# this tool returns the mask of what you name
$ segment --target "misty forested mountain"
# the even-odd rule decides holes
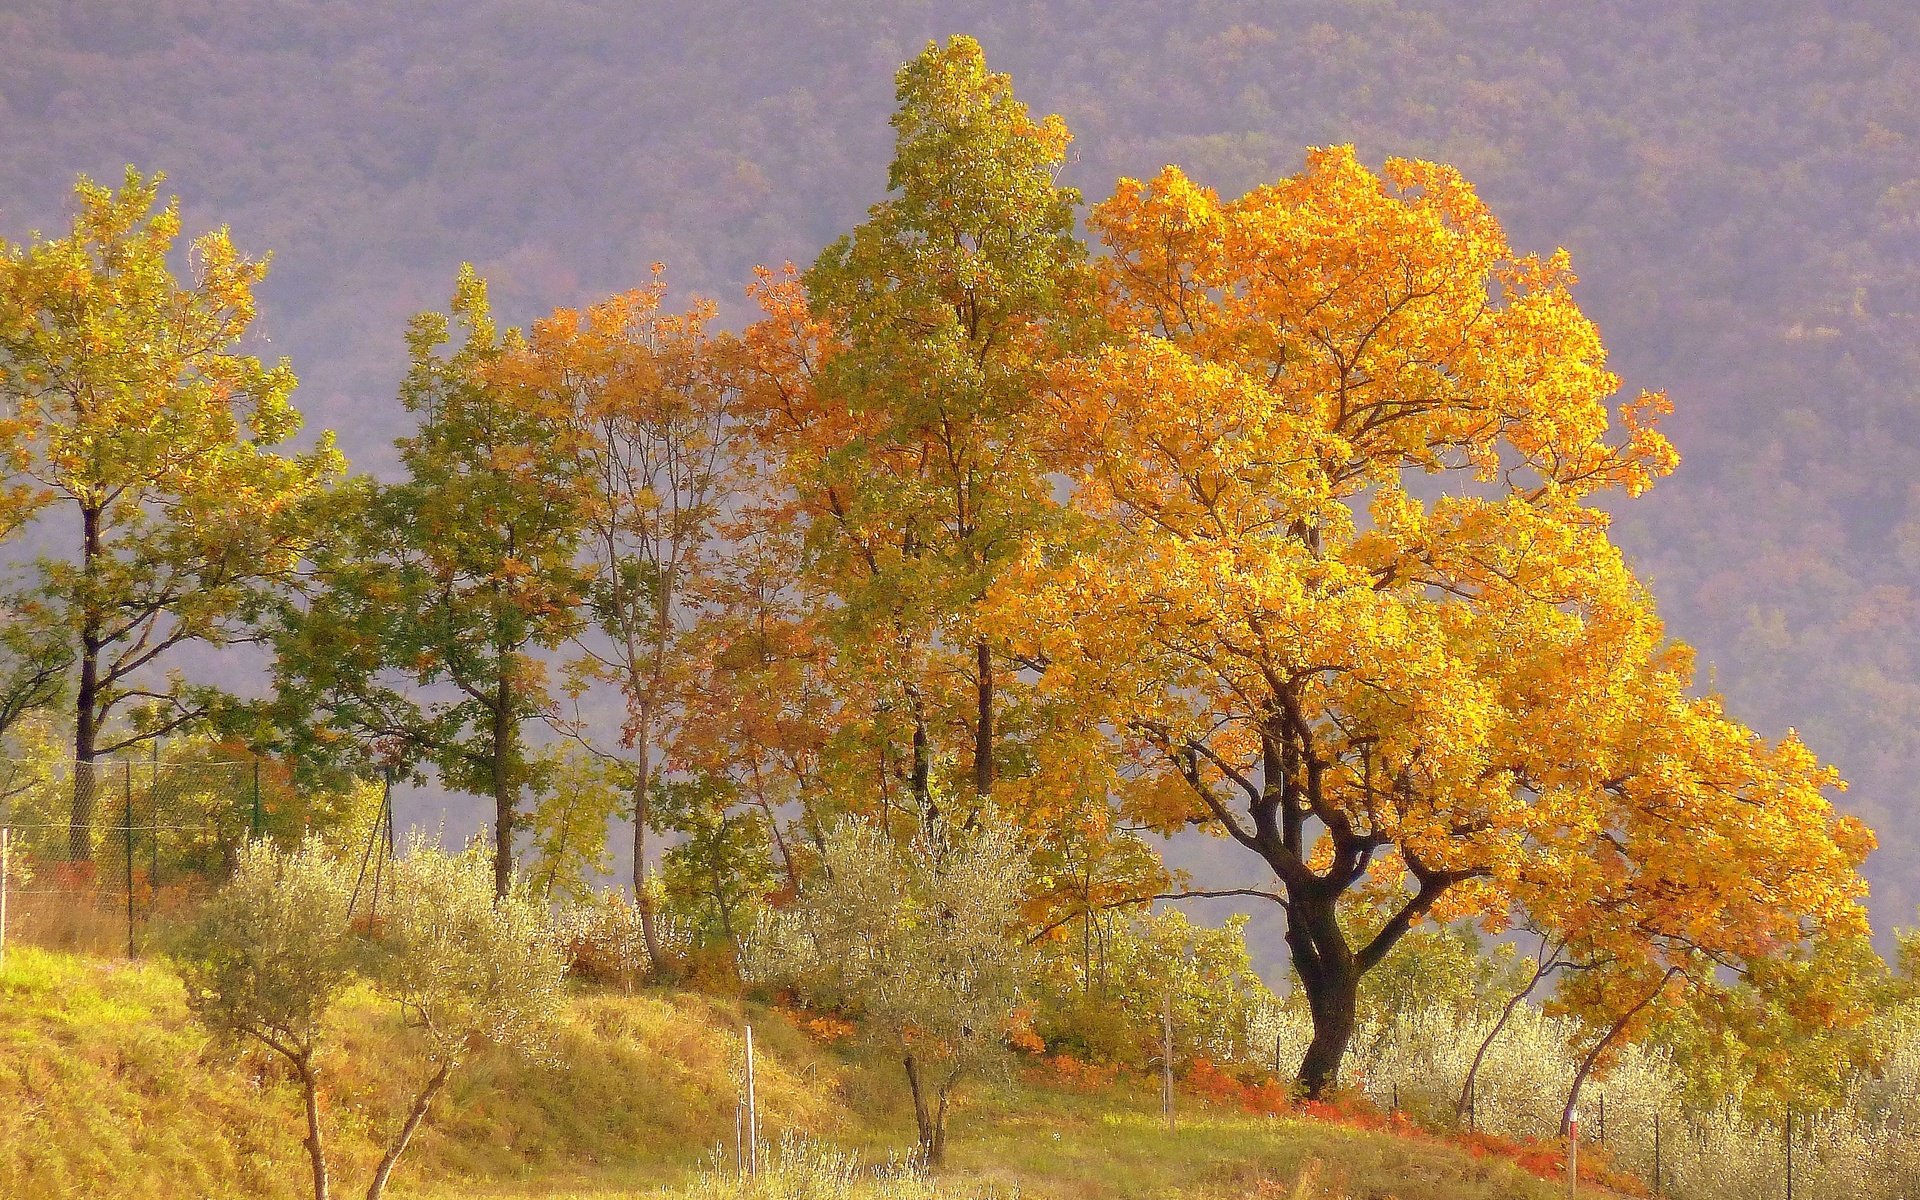
[[[301,406],[365,468],[390,463],[407,315],[445,302],[459,261],[476,261],[511,319],[639,283],[660,259],[678,289],[714,295],[736,319],[753,264],[810,260],[883,190],[893,69],[932,37],[972,32],[1037,110],[1061,112],[1077,135],[1072,180],[1092,199],[1169,161],[1230,193],[1296,170],[1308,145],[1353,141],[1369,162],[1394,154],[1450,160],[1477,184],[1523,250],[1567,246],[1628,388],[1667,388],[1678,410],[1667,426],[1685,458],[1678,475],[1620,513],[1620,536],[1738,714],[1769,735],[1794,725],[1854,783],[1846,803],[1880,829],[1884,850],[1869,863],[1881,924],[1909,922],[1920,896],[1912,782],[1920,768],[1920,204],[1920,9],[1906,0],[1603,0],[1575,5],[1546,0],[1204,0],[1184,5],[1066,0],[962,4],[668,4],[647,0],[143,0],[9,0],[0,14],[0,232],[56,227],[76,171],[115,180],[126,162],[169,172],[190,230],[229,223],[241,247],[276,254],[261,324],[302,375]]]

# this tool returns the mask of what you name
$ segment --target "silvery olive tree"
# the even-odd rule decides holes
[[[290,855],[280,853],[263,840],[246,847],[229,882],[209,900],[175,946],[174,961],[185,983],[190,1010],[216,1036],[263,1045],[289,1062],[299,1083],[305,1106],[308,1151],[315,1200],[328,1200],[329,1171],[319,1107],[320,1053],[326,1041],[326,1016],[356,979],[360,950],[348,921],[350,886],[345,871],[319,842],[311,839]]]
[[[428,847],[417,835],[395,866],[395,891],[371,945],[369,978],[376,991],[399,1007],[417,1046],[422,1067],[411,1104],[381,1158],[367,1193],[368,1200],[380,1200],[393,1169],[450,1077],[481,1047],[496,1046],[528,1054],[540,1052],[552,1032],[562,1004],[565,962],[553,937],[547,911],[518,882],[496,900],[492,856],[477,844],[453,856]]]
[[[350,919],[351,871],[315,840],[286,855],[259,841],[245,850],[233,878],[204,906],[176,944],[175,955],[195,1017],[217,1035],[260,1043],[291,1062],[305,1101],[314,1200],[329,1200],[330,1173],[318,1098],[322,1056],[335,1051],[328,1040],[329,1015],[353,985],[363,983],[400,1009],[416,1071],[408,1107],[386,1140],[365,1196],[381,1200],[394,1169],[450,1078],[477,1052],[492,1045],[530,1053],[540,1049],[561,1008],[563,963],[542,907],[517,886],[496,901],[491,856],[481,846],[450,855],[416,838],[394,868],[392,892],[382,894],[379,918],[356,924]]]
[[[991,1070],[1005,1059],[1007,1034],[1031,971],[1018,909],[1029,871],[1028,854],[1015,832],[987,810],[970,830],[947,828],[935,838],[923,834],[903,844],[872,823],[848,819],[829,832],[818,867],[794,904],[764,920],[749,957],[750,971],[762,978],[787,983],[817,1003],[837,1005],[862,1017],[867,1036],[900,1056],[912,1091],[920,1152],[931,1167],[944,1161],[948,1108],[963,1081]]]

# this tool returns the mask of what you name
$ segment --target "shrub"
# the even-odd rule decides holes
[[[750,973],[764,981],[790,986],[817,1007],[846,1007],[865,1017],[865,1032],[901,1058],[912,1090],[921,1153],[930,1166],[943,1161],[948,1105],[964,1080],[1000,1065],[1030,971],[1030,956],[1017,932],[1028,861],[1012,830],[988,813],[969,831],[951,831],[937,843],[924,836],[902,846],[874,825],[848,820],[829,833],[819,868],[794,905],[762,922],[748,960]]]

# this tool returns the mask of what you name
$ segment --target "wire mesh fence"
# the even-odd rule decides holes
[[[1626,1047],[1605,1079],[1589,1080],[1577,1104],[1579,1142],[1596,1178],[1639,1186],[1649,1195],[1694,1200],[1861,1200],[1920,1197],[1920,1105],[1920,1042],[1901,1036],[1882,1062],[1831,1107],[1761,1117],[1742,1109],[1730,1094],[1719,1107],[1704,1109],[1681,1093],[1684,1067],[1657,1049]],[[1473,1018],[1395,1023],[1361,1031],[1346,1076],[1348,1086],[1372,1105],[1422,1127],[1523,1145],[1565,1145],[1559,1121],[1568,1092],[1574,1057],[1567,1052],[1569,1025],[1537,1012],[1511,1024],[1469,1087],[1465,1072],[1487,1027]],[[1303,1028],[1281,1033],[1289,1060],[1305,1040]]]
[[[249,838],[262,835],[265,825],[259,760],[167,762],[155,757],[146,760],[46,761],[0,759],[0,829],[4,829],[5,861],[0,880],[6,894],[3,933],[8,940],[57,948],[138,954],[159,920],[228,877]]]

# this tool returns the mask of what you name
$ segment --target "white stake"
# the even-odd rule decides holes
[[[755,1061],[752,1029],[749,1024],[745,1029],[745,1067],[747,1126],[747,1171],[749,1175],[757,1174],[758,1162],[757,1154],[758,1140],[757,1109],[755,1091]]]
[[[7,901],[10,878],[10,831],[5,825],[0,825],[0,967],[4,967],[6,943]]]

